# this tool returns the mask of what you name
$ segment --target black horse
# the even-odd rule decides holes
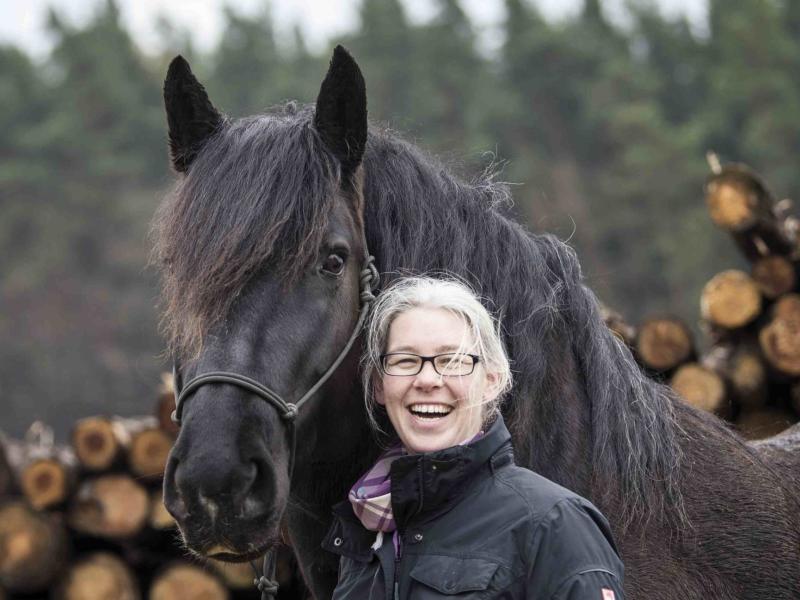
[[[531,234],[505,213],[509,191],[486,174],[471,184],[462,181],[416,147],[387,132],[367,127],[365,84],[353,59],[339,46],[314,107],[289,104],[269,114],[233,121],[216,110],[182,58],[174,59],[166,79],[165,94],[173,166],[182,176],[154,220],[155,255],[163,274],[164,326],[183,381],[210,370],[236,371],[265,383],[289,402],[303,395],[338,356],[356,323],[359,310],[359,276],[367,252],[374,254],[384,283],[404,272],[449,271],[471,282],[502,321],[516,383],[504,406],[518,462],[592,500],[610,518],[626,567],[626,588],[629,599],[800,598],[800,508],[794,495],[797,483],[796,435],[762,448],[750,447],[720,421],[677,400],[668,388],[645,378],[625,347],[603,326],[595,296],[584,285],[575,251],[553,236]],[[336,579],[336,560],[319,548],[334,504],[381,450],[365,416],[356,345],[333,375],[300,411],[296,421],[296,466],[290,481],[288,430],[272,406],[240,387],[215,383],[200,386],[184,406],[182,427],[168,464],[165,480],[165,498],[190,550],[228,560],[249,560],[288,535],[316,598],[329,598]]]

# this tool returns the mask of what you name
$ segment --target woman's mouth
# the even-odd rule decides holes
[[[426,419],[437,419],[445,417],[453,411],[454,407],[445,404],[423,403],[417,403],[408,406],[408,409],[411,414],[419,418]]]

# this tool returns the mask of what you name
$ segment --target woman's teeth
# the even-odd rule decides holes
[[[416,404],[409,406],[409,411],[414,415],[425,418],[440,418],[445,416],[453,410],[453,407],[441,404]]]

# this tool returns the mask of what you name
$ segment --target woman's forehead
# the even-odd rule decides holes
[[[436,307],[414,307],[399,314],[394,318],[390,326],[387,341],[387,348],[393,351],[412,350],[424,348],[426,352],[445,352],[462,348],[466,345],[474,344],[471,331],[465,318],[454,311]]]

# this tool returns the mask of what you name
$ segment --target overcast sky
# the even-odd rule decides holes
[[[287,32],[299,22],[312,49],[321,50],[332,36],[351,29],[356,25],[359,0],[216,0],[118,0],[124,22],[142,49],[157,48],[158,37],[154,25],[158,15],[166,16],[174,24],[190,29],[199,50],[209,50],[217,42],[222,26],[221,7],[228,3],[242,13],[252,13],[269,3],[279,32]],[[70,22],[80,24],[90,17],[103,0],[0,0],[0,43],[12,43],[23,47],[38,58],[44,57],[51,46],[44,27],[48,6],[52,6]],[[490,49],[498,43],[497,28],[503,17],[503,0],[462,0],[461,4],[469,14],[480,32],[484,46]],[[698,28],[702,28],[706,9],[706,0],[654,0],[666,14],[686,13]],[[582,0],[538,0],[534,2],[546,16],[557,19],[575,12],[582,4]],[[435,3],[430,0],[403,0],[410,18],[415,21],[425,21],[435,10]],[[622,19],[624,0],[606,0],[604,5],[612,18]]]

